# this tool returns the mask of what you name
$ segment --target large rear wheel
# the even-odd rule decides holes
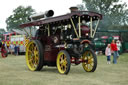
[[[32,71],[38,71],[42,69],[44,60],[44,53],[43,46],[40,41],[36,40],[33,40],[29,42],[26,48],[26,61],[28,68]]]
[[[85,62],[82,63],[82,65],[85,71],[88,72],[94,72],[96,70],[97,64],[97,58],[93,50],[90,49],[90,50],[85,51],[83,54],[82,58]]]
[[[57,66],[59,73],[64,74],[68,74],[68,73],[70,70],[71,61],[70,63],[70,57],[67,51],[63,50],[59,52],[57,58],[57,63],[56,61],[57,65]]]

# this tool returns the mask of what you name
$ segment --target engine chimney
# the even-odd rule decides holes
[[[71,7],[69,8],[71,12],[75,12],[79,10],[78,9],[77,7]]]
[[[53,10],[49,10],[44,13],[40,13],[32,15],[28,18],[30,21],[38,20],[43,18],[52,17],[54,15],[54,11]]]

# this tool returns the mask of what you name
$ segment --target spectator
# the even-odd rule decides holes
[[[15,44],[14,51],[15,51],[15,55],[19,55],[18,54],[19,47],[18,49],[18,44]]]
[[[113,63],[116,64],[117,64],[117,57],[119,56],[117,46],[114,39],[113,41],[112,39],[111,47],[111,51],[113,54]]]
[[[0,42],[0,49],[2,46],[2,42]]]
[[[4,46],[6,50],[7,48],[8,50],[6,42],[4,42]]]
[[[13,50],[14,48],[13,44],[10,44],[9,49],[10,53],[13,54]]]
[[[4,40],[3,45],[4,47],[8,54],[8,50],[6,42]]]
[[[107,56],[107,64],[110,64],[111,58],[111,46],[112,45],[108,44],[105,51],[105,55]]]
[[[119,55],[120,54],[120,50],[121,44],[120,40],[117,40],[116,43],[118,51]]]

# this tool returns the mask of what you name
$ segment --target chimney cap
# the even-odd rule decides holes
[[[78,11],[78,7],[74,6],[69,8],[71,12],[73,12]]]

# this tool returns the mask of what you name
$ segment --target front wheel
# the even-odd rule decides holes
[[[68,73],[70,70],[71,63],[70,60],[70,56],[67,51],[63,50],[59,52],[57,56],[57,63],[56,61],[57,65],[57,66],[59,73],[64,74],[68,74]]]
[[[94,72],[96,70],[97,64],[97,58],[93,50],[90,49],[90,50],[85,51],[82,56],[82,59],[86,62],[82,62],[82,65],[85,71],[88,72]]]

